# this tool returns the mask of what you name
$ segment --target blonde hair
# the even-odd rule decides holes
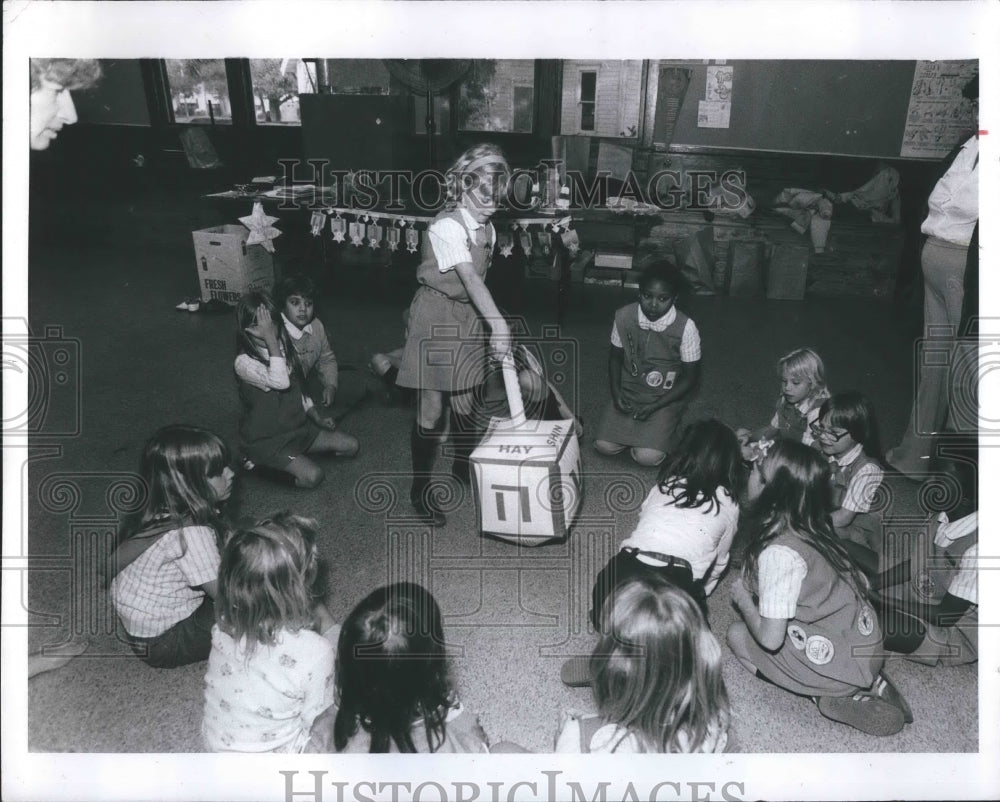
[[[503,192],[511,172],[505,155],[499,147],[491,143],[481,143],[471,147],[461,154],[445,174],[446,196],[446,206],[451,209],[458,204],[466,190],[476,187],[484,176],[497,176],[501,179],[494,191]]]
[[[778,360],[777,371],[779,379],[786,369],[791,376],[809,382],[811,389],[809,396],[828,395],[823,361],[815,351],[809,348],[801,348],[792,351]]]
[[[617,725],[638,739],[645,752],[694,752],[712,748],[728,730],[730,711],[729,702],[721,671],[722,653],[698,606],[689,594],[660,577],[654,576],[621,584],[603,610],[603,634],[590,660],[593,693],[602,718]]]
[[[250,656],[258,644],[274,645],[282,630],[298,631],[312,626],[314,618],[313,586],[317,575],[318,559],[315,537],[317,525],[315,520],[285,512],[281,512],[233,535],[223,551],[218,580],[217,616],[220,628],[238,642],[245,637],[245,652]]]

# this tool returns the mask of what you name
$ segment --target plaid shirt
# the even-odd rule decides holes
[[[199,587],[217,579],[221,560],[214,530],[206,526],[190,526],[168,532],[129,565],[111,583],[111,596],[117,612],[128,633],[135,637],[156,637],[190,616],[201,604],[206,594]]]

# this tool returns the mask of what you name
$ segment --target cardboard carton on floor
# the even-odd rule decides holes
[[[494,418],[481,442],[471,455],[472,479],[482,533],[523,546],[535,546],[555,540],[565,539],[581,504],[583,487],[580,465],[580,451],[574,420],[526,421],[515,370],[504,364],[504,379],[512,414],[511,419]]]
[[[192,232],[201,299],[204,303],[215,299],[234,306],[243,294],[258,289],[270,290],[274,282],[274,264],[272,255],[259,244],[247,246],[248,230],[243,225],[228,224]]]

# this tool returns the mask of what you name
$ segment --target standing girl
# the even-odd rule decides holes
[[[618,309],[614,319],[609,356],[609,380],[611,399],[598,429],[595,447],[602,455],[617,455],[629,447],[632,458],[642,466],[655,466],[664,461],[686,405],[686,396],[696,387],[700,372],[700,335],[694,322],[674,306],[681,282],[675,267],[665,259],[650,263],[639,278],[639,301]]]
[[[223,553],[219,575],[218,622],[212,632],[212,648],[205,680],[205,704],[202,731],[207,748],[212,751],[255,752],[301,752],[306,744],[315,718],[333,703],[334,654],[331,639],[337,630],[324,606],[316,600],[313,589],[317,574],[316,521],[282,512],[232,536]]]
[[[775,412],[768,426],[754,432],[738,428],[737,433],[744,451],[744,457],[751,461],[752,452],[748,451],[752,443],[762,440],[772,440],[778,436],[808,444],[814,443],[810,426],[818,419],[820,406],[830,395],[826,385],[824,365],[818,354],[810,348],[792,350],[778,361],[777,371],[781,381],[781,394],[777,401]]]
[[[852,555],[871,573],[877,572],[879,555],[882,549],[882,519],[878,512],[873,511],[878,490],[884,479],[876,418],[873,406],[865,396],[855,392],[835,394],[825,401],[819,411],[819,420],[813,424],[813,432],[821,451],[829,459],[833,505],[832,520],[836,533],[849,544]]]
[[[153,667],[174,667],[204,660],[209,655],[221,547],[230,528],[221,509],[231,495],[234,473],[230,466],[230,453],[223,440],[201,428],[175,424],[159,430],[144,446],[140,471],[147,488],[146,502],[136,519],[122,527],[125,535],[112,557],[110,595],[133,651]]]
[[[472,405],[473,390],[484,380],[487,355],[483,323],[490,328],[489,347],[495,357],[505,356],[511,349],[510,331],[484,282],[497,235],[489,220],[497,210],[499,192],[505,188],[510,171],[502,151],[492,144],[480,144],[463,153],[447,173],[447,207],[431,224],[424,242],[422,262],[416,270],[419,287],[411,305],[405,346],[397,384],[418,390],[416,418],[411,435],[412,468],[411,503],[422,519],[436,527],[445,524],[445,517],[428,491],[438,442],[443,426],[444,403],[448,402],[453,413],[452,428],[453,432],[475,432]],[[455,444],[456,458],[467,461],[477,439],[474,434]]]
[[[733,601],[743,621],[732,623],[726,637],[735,655],[747,669],[793,693],[814,697],[822,715],[874,735],[891,735],[903,729],[905,702],[881,672],[881,633],[875,613],[865,598],[868,586],[835,533],[829,517],[829,472],[820,453],[802,444],[779,439],[755,463],[749,482],[749,496],[755,501],[761,524],[749,542],[742,575],[733,585]]]
[[[307,455],[326,452],[341,456],[354,456],[360,447],[354,437],[337,431],[333,418],[321,415],[310,398],[303,391],[303,378],[290,337],[270,296],[262,291],[254,291],[243,297],[237,306],[238,352],[234,365],[242,406],[239,433],[246,467],[270,478],[300,487],[314,488],[324,479],[324,470]]]
[[[593,695],[598,708],[597,716],[569,716],[556,740],[556,753],[666,753],[723,752],[728,738],[729,702],[721,671],[721,650],[694,599],[668,581],[654,576],[633,579],[621,586],[604,610],[602,625],[603,634],[590,659],[593,678]]]
[[[433,596],[420,585],[405,582],[382,587],[370,594],[350,613],[341,630],[336,661],[337,709],[331,732],[327,716],[314,727],[313,741],[318,750],[331,741],[336,752],[368,753],[423,752],[449,753],[488,752],[487,739],[475,716],[462,707],[450,682],[440,610]]]

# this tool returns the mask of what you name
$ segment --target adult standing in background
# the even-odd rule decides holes
[[[30,149],[35,150],[46,150],[63,127],[77,122],[77,115],[70,91],[91,88],[101,77],[102,72],[99,62],[93,59],[30,59],[31,92],[30,97]]]
[[[948,422],[955,428],[955,409],[949,409],[951,382],[955,377],[956,346],[962,314],[967,261],[979,255],[970,253],[970,243],[979,218],[978,153],[978,133],[961,145],[946,172],[935,186],[928,200],[928,213],[920,229],[927,237],[921,253],[921,263],[924,280],[924,338],[928,346],[918,366],[918,384],[909,424],[899,445],[887,452],[886,461],[902,473],[911,476],[926,473],[934,436],[942,432]],[[978,106],[978,74],[963,88],[963,96]],[[947,364],[932,358],[939,353],[947,354]],[[976,411],[972,410],[971,420],[977,420]],[[975,398],[975,393],[968,393],[964,398]],[[967,419],[970,410],[961,410]]]
[[[30,59],[31,88],[30,95],[30,149],[35,150],[46,150],[63,126],[75,123],[77,118],[70,91],[94,86],[101,76],[101,69],[97,60],[83,59]],[[29,654],[28,665],[28,678],[59,668],[87,650],[89,643],[85,640],[72,640],[46,647],[44,651]]]

